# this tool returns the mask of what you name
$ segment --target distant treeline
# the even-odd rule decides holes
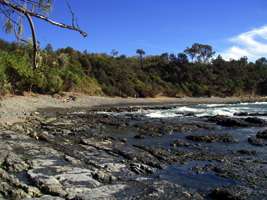
[[[161,55],[153,56],[145,56],[145,51],[141,49],[136,50],[137,56],[129,57],[119,54],[115,49],[109,54],[99,54],[77,51],[70,47],[54,50],[50,44],[44,49],[40,50],[39,59],[40,66],[37,70],[33,70],[31,66],[31,46],[0,41],[0,94],[4,95],[9,93],[18,94],[28,91],[39,93],[51,94],[66,91],[82,92],[91,95],[101,95],[131,97],[144,97],[167,96],[175,97],[186,96],[224,96],[267,95],[267,60],[263,57],[253,63],[248,61],[246,57],[236,60],[226,61],[220,56],[213,58],[214,53],[210,45],[195,44],[178,55],[165,53]]]

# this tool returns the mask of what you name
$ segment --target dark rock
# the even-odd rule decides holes
[[[225,116],[214,116],[216,117],[212,117],[207,121],[214,122],[219,125],[227,127],[246,127],[257,126],[261,126],[266,125],[266,121],[262,119],[255,117],[250,117],[245,119],[237,118],[233,118]]]
[[[256,137],[258,138],[267,140],[267,130],[264,130],[264,131],[257,133]]]
[[[256,151],[251,150],[253,151],[243,149],[241,150],[236,151],[240,154],[245,155],[256,155]]]
[[[211,143],[216,142],[231,143],[235,143],[236,141],[231,135],[227,134],[220,135],[215,134],[211,134],[209,135],[190,135],[186,137],[186,139],[197,142],[204,142]]]
[[[248,137],[248,141],[251,145],[258,146],[264,146],[265,144],[263,140],[255,137],[250,137],[249,139]]]
[[[133,137],[136,139],[145,139],[145,136],[143,135],[137,135]]]
[[[248,117],[250,118],[246,118],[245,121],[249,123],[255,124],[262,125],[266,124],[266,121],[262,119],[254,117]]]
[[[29,165],[24,161],[17,155],[11,152],[10,152],[6,158],[5,159],[4,163],[2,163],[3,166],[7,171],[12,172],[20,172],[25,170],[29,168]]]
[[[239,113],[234,113],[234,116],[241,116],[239,117],[249,116],[253,117],[260,116],[267,116],[267,113],[263,112],[247,113],[249,112],[241,112]]]
[[[216,188],[218,189],[213,190],[210,194],[209,196],[214,200],[242,200],[242,198],[241,198],[232,192],[226,189],[220,189]]]
[[[145,135],[154,136],[171,135],[173,132],[173,127],[167,126],[162,125],[164,124],[158,123],[145,123],[147,124],[138,125],[138,127],[140,134]]]
[[[48,132],[44,132],[37,134],[37,139],[41,141],[49,142],[53,139],[49,137],[51,137]]]
[[[190,146],[190,143],[187,142],[183,140],[179,139],[174,141],[170,144],[172,147],[186,147]]]
[[[249,113],[247,112],[240,112],[238,113],[234,113],[234,116],[241,116],[239,117],[244,116],[249,116]]]
[[[227,127],[248,127],[252,125],[242,119],[232,118],[224,116],[216,116],[214,117],[209,118],[210,123],[211,122],[214,122],[219,125]]]
[[[130,166],[131,171],[135,172],[137,174],[152,174],[155,170],[151,167],[147,165],[139,163],[131,163]]]
[[[104,183],[111,183],[116,180],[116,177],[113,176],[106,173],[102,171],[99,171],[93,174],[92,175],[93,178],[98,181]]]

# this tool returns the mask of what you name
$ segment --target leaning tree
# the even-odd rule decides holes
[[[28,42],[20,38],[23,32],[23,27],[25,19],[30,28],[32,37],[33,53],[33,67],[36,68],[38,67],[37,59],[38,47],[35,25],[34,26],[33,18],[43,21],[55,26],[75,31],[79,32],[82,36],[86,37],[87,33],[81,30],[78,25],[74,13],[71,8],[67,0],[66,1],[67,6],[72,16],[72,24],[67,24],[55,21],[49,17],[49,12],[50,14],[53,4],[53,0],[0,0],[0,12],[4,17],[5,21],[4,25],[6,33],[14,33],[17,38],[22,41]]]

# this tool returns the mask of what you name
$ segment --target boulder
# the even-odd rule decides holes
[[[266,121],[262,119],[255,117],[248,117],[250,118],[246,118],[245,121],[246,122],[254,124],[263,125],[267,124],[266,123]]]
[[[209,119],[210,122],[214,122],[219,125],[227,127],[248,127],[252,125],[242,119],[235,118],[231,118],[226,116],[215,116],[210,118]]]
[[[218,188],[214,190],[210,193],[209,197],[210,196],[213,200],[241,200],[243,199],[239,197],[238,194],[236,194],[226,189],[222,188]]]
[[[233,118],[225,116],[216,116],[214,117],[209,118],[210,123],[211,122],[214,122],[219,125],[227,127],[245,127],[258,126],[262,126],[266,125],[266,121],[262,119],[255,117],[250,117],[245,119],[237,118]]]
[[[263,140],[256,137],[250,137],[249,139],[248,137],[248,141],[251,145],[258,146],[264,146],[265,144]]]
[[[256,136],[258,138],[262,139],[267,140],[267,130],[263,130],[265,131],[258,132]]]

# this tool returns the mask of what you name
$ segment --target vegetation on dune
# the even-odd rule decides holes
[[[132,57],[128,57],[124,55],[119,55],[114,49],[112,55],[102,54],[95,54],[77,51],[69,47],[56,50],[50,45],[40,51],[40,55],[38,59],[40,66],[37,70],[31,69],[31,46],[15,43],[8,43],[2,40],[0,43],[0,93],[3,95],[8,93],[19,94],[25,91],[30,91],[38,93],[49,94],[57,93],[63,91],[73,91],[80,92],[92,95],[102,95],[128,97],[144,97],[167,96],[175,97],[184,96],[224,96],[261,95],[266,95],[267,91],[267,62],[265,58],[261,58],[254,63],[250,62],[244,57],[238,60],[225,61],[219,56],[216,58],[212,59],[213,51],[211,47],[207,45],[201,45],[196,49],[196,44],[177,55],[165,53],[161,55],[153,56],[145,56],[145,51],[137,51],[137,55]]]

